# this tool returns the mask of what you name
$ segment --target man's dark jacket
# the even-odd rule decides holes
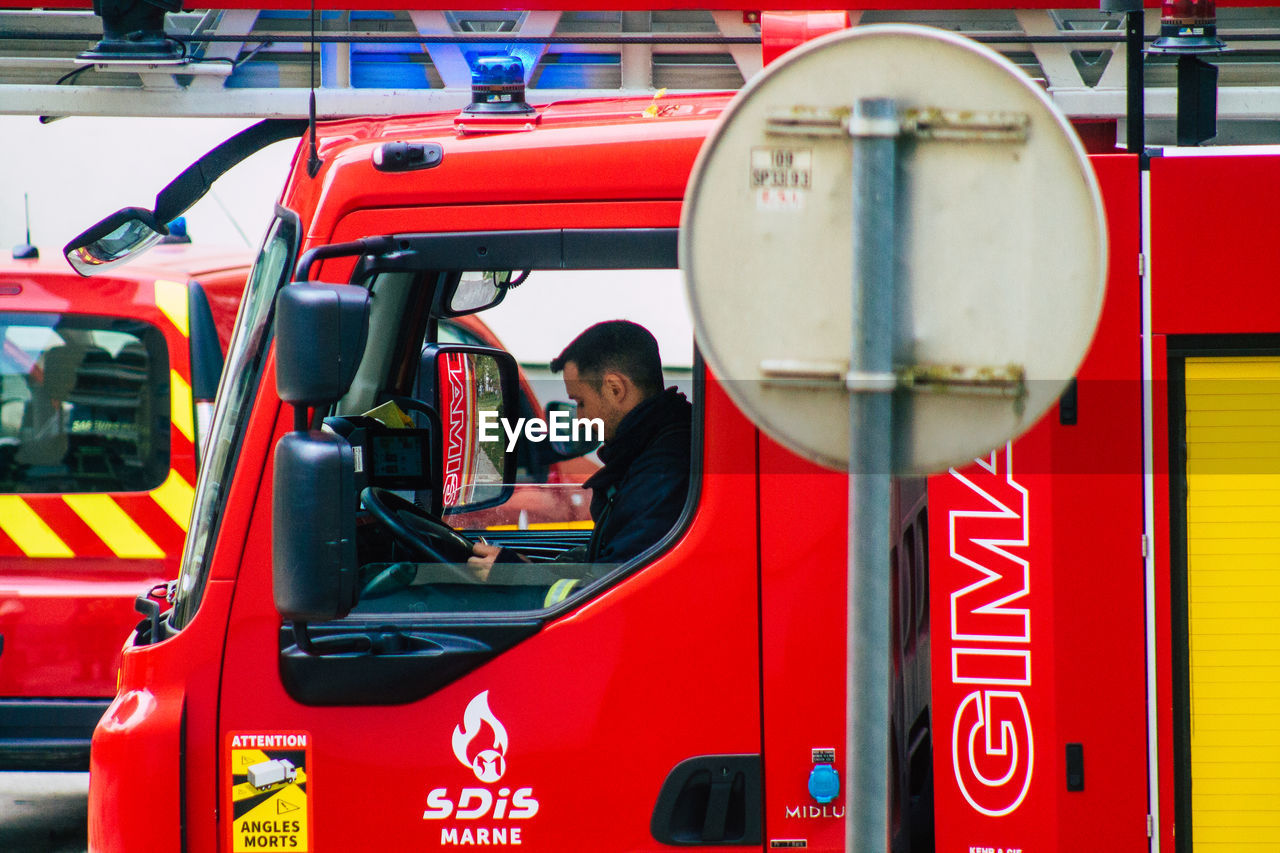
[[[511,549],[502,548],[489,577],[490,582],[528,584],[543,581],[550,583],[561,576],[557,563],[597,563],[604,569],[590,573],[595,578],[608,572],[607,564],[624,563],[658,542],[676,523],[686,502],[690,475],[692,404],[674,386],[641,402],[621,420],[614,437],[600,448],[597,455],[605,465],[583,484],[593,492],[590,510],[595,527],[588,546],[564,553],[556,563],[543,563],[532,566]]]
[[[590,513],[595,524],[586,562],[622,563],[636,556],[657,542],[674,527],[686,502],[690,473],[692,405],[673,387],[641,402],[621,420],[614,438],[601,447],[598,454],[604,466],[585,482],[584,486],[593,490]]]

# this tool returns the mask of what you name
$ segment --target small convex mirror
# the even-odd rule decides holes
[[[468,271],[462,273],[449,302],[449,313],[454,316],[474,313],[492,307],[501,301],[512,278],[511,271]]]
[[[129,207],[115,212],[73,239],[64,248],[64,254],[71,266],[81,275],[88,276],[107,271],[144,252],[168,234],[167,228],[158,222],[152,212],[141,208]]]

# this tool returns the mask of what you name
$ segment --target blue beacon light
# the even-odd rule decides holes
[[[480,57],[475,61],[472,76],[472,102],[462,111],[464,115],[479,116],[491,116],[532,115],[537,111],[525,101],[524,68],[520,58],[509,55]]]

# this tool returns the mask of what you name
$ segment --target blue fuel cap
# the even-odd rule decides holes
[[[808,789],[810,793],[819,804],[831,803],[840,793],[840,782],[838,772],[832,765],[823,763],[813,767],[808,780]]]

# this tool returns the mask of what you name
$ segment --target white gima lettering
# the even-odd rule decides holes
[[[1028,793],[1034,765],[1034,746],[1030,711],[1020,687],[1030,687],[1032,671],[1029,595],[1030,563],[1023,555],[1029,544],[1029,491],[1013,479],[1011,443],[1001,452],[993,452],[989,458],[976,460],[979,471],[970,478],[952,469],[951,476],[965,486],[975,501],[949,511],[949,554],[954,563],[972,570],[950,595],[951,683],[974,686],[956,708],[952,726],[952,765],[961,793],[976,811],[996,818],[1017,810]],[[989,848],[970,847],[975,853]]]

